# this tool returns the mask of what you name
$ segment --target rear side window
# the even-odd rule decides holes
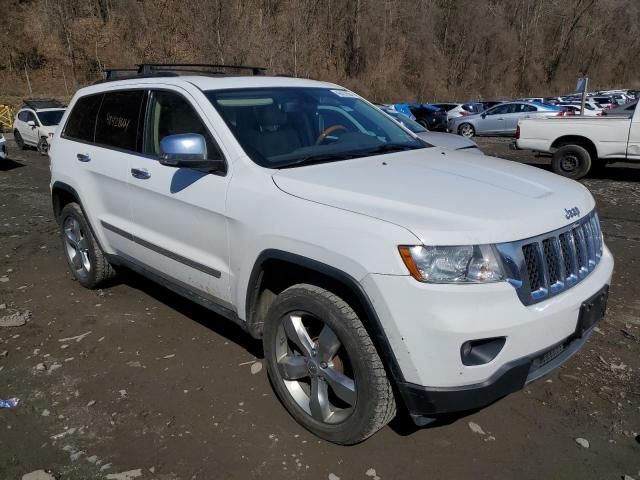
[[[67,121],[63,132],[63,136],[69,138],[87,142],[93,142],[95,129],[96,119],[103,96],[101,93],[97,95],[91,95],[80,98],[75,104],[71,112]]]
[[[27,111],[23,111],[18,114],[18,118],[20,121],[27,122],[28,120],[28,113]]]
[[[105,93],[97,118],[95,133],[95,143],[106,146],[131,151],[137,151],[138,129],[141,107],[145,92],[140,90],[132,91],[117,91]]]

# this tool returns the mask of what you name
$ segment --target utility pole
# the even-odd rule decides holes
[[[29,95],[32,96],[33,94],[31,85],[28,73],[26,62],[25,61],[24,68],[25,74],[28,86],[29,91]]]

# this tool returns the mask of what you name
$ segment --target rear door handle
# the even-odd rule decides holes
[[[77,156],[77,160],[83,162],[89,162],[91,159],[89,155],[87,154],[78,153]]]
[[[149,179],[151,175],[147,169],[141,168],[131,168],[131,173],[134,178],[141,179]]]

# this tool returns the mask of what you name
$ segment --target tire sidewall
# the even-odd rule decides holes
[[[553,172],[559,175],[575,180],[581,179],[589,173],[592,163],[591,155],[584,147],[577,145],[566,145],[559,148],[554,152],[552,160],[552,168]],[[562,164],[566,156],[572,155],[578,161],[578,165],[574,170],[570,171],[566,170]]]
[[[348,326],[348,321],[332,303],[323,297],[311,294],[300,287],[293,287],[280,294],[268,312],[264,327],[263,344],[267,369],[275,391],[281,401],[292,416],[302,425],[313,433],[329,441],[342,444],[357,443],[360,437],[359,433],[367,430],[374,407],[368,399],[375,398],[375,392],[369,379],[368,367],[359,351],[363,346],[358,340],[357,334]],[[298,406],[284,384],[276,364],[275,347],[280,319],[293,311],[306,311],[319,318],[334,331],[346,350],[353,370],[357,396],[354,412],[343,422],[336,424],[327,424],[314,419]]]
[[[88,288],[92,288],[96,282],[96,267],[97,263],[96,252],[97,244],[94,238],[91,230],[79,206],[73,202],[65,206],[60,213],[59,222],[64,255],[71,273],[81,285]],[[87,273],[84,269],[76,270],[71,261],[67,252],[66,245],[66,240],[64,232],[65,221],[70,217],[75,218],[80,224],[83,232],[88,241],[88,257],[92,268]]]
[[[49,146],[48,141],[45,137],[41,137],[38,143],[37,148],[40,154],[43,155],[47,155],[48,153]]]

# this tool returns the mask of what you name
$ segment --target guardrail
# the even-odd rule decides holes
[[[12,107],[8,105],[0,105],[0,128],[6,128],[8,129],[12,128],[13,124],[14,115],[14,111]]]

